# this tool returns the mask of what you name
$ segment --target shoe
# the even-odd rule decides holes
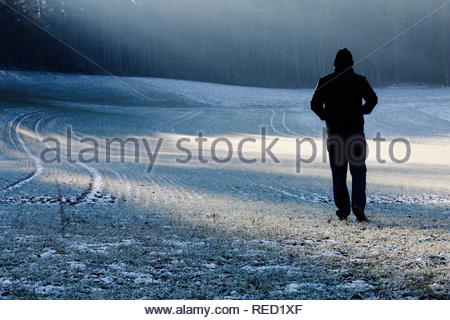
[[[338,210],[337,209],[336,214],[338,217],[340,221],[345,221],[347,218],[349,214],[349,212],[345,212]]]
[[[357,208],[353,208],[352,210],[354,214],[359,222],[369,222],[369,221],[365,215],[364,212],[364,210]]]

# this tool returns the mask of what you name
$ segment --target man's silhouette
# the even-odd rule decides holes
[[[356,74],[352,68],[354,63],[351,52],[345,48],[337,52],[334,62],[334,72],[320,78],[311,101],[311,108],[321,119],[326,121],[328,138],[327,145],[332,173],[334,200],[338,209],[336,213],[340,220],[345,220],[350,213],[350,207],[359,222],[367,221],[364,211],[366,203],[366,167],[365,163],[366,153],[366,144],[364,132],[364,115],[371,113],[378,101],[377,96],[364,76]],[[352,191],[351,204],[346,182],[348,166],[352,177]]]

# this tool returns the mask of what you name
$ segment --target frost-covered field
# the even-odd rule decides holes
[[[368,299],[449,298],[450,120],[450,89],[401,86],[376,90],[381,102],[366,120],[366,135],[369,140],[368,179],[368,224],[358,224],[352,216],[347,223],[337,221],[332,203],[330,171],[322,156],[322,124],[309,109],[310,89],[292,90],[250,88],[173,80],[107,77],[0,71],[0,297],[7,299],[97,299],[222,298],[337,299],[363,298]],[[145,138],[153,151],[159,138],[164,140],[151,174],[146,173],[148,160],[144,145],[140,142],[140,163],[135,163],[133,144],[127,144],[124,163],[120,163],[121,154],[116,145],[108,164],[105,157],[105,138]],[[80,140],[89,137],[99,140],[99,163],[72,163],[67,160],[66,130],[72,128],[72,157],[91,145]],[[319,147],[316,162],[301,165],[301,174],[295,172],[295,139],[312,137]],[[234,150],[232,161],[222,164],[213,162],[209,150],[212,140],[219,137],[229,138]],[[397,136],[411,141],[411,160],[397,165],[388,156],[389,142]],[[49,146],[41,141],[49,137],[58,138],[62,147],[61,163],[43,163],[40,152]],[[260,127],[266,127],[268,143],[276,137],[281,138],[272,150],[281,163],[274,163],[268,156],[266,163],[261,163]],[[244,157],[257,159],[257,163],[247,164],[238,160],[237,147],[243,137],[255,138],[257,142],[245,144]],[[192,150],[193,158],[189,163],[179,164],[175,159],[187,156],[175,147],[178,138],[191,138],[182,145]],[[203,156],[209,163],[199,163],[195,138],[200,130],[207,139]],[[374,138],[378,131],[387,141],[381,144],[382,165],[376,161]],[[225,143],[218,143],[217,157],[226,157]],[[394,151],[401,159],[405,149],[399,144]],[[305,146],[303,157],[312,151]]]

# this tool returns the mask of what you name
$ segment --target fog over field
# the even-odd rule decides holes
[[[354,54],[360,72],[367,76],[370,82],[377,86],[401,83],[424,83],[449,86],[450,50],[450,7],[445,0],[386,0],[370,1],[348,0],[156,0],[7,0],[0,4],[0,68],[102,74],[170,78],[240,85],[284,88],[313,87],[320,76],[332,71],[332,61],[338,49],[348,47]]]
[[[77,75],[1,70],[0,75],[0,247],[0,294],[2,298],[66,298],[157,299],[161,298],[256,299],[445,298],[449,296],[450,126],[450,88],[421,85],[407,85],[376,88],[380,103],[366,121],[366,135],[369,144],[367,225],[358,223],[351,216],[347,222],[337,221],[334,211],[329,164],[322,157],[323,123],[314,116],[309,105],[313,89],[268,89],[168,79]],[[300,173],[296,172],[296,139],[312,138],[317,146],[317,158],[311,163],[302,162]],[[411,150],[410,160],[397,164],[389,155],[389,147],[395,138],[408,139]],[[234,150],[227,164],[214,161],[210,145],[218,138],[227,138]],[[135,162],[135,144],[126,143],[122,164],[119,144],[112,145],[109,164],[106,155],[106,138],[136,138],[139,144],[139,163]],[[50,137],[60,142],[60,162],[47,163],[41,156],[43,151],[56,145]],[[272,151],[279,163],[266,154],[266,161],[262,162],[261,129],[266,131],[267,144],[279,137]],[[147,172],[149,159],[144,140],[154,153],[158,142],[162,141],[151,172]],[[243,148],[243,157],[257,161],[248,164],[239,159],[238,144],[245,138],[255,138]],[[93,139],[99,143],[98,161],[82,162],[76,156],[91,159]],[[226,142],[216,143],[216,161],[229,155]],[[380,155],[385,163],[377,161],[375,138],[378,133],[387,140],[381,143]],[[406,153],[404,144],[396,143],[393,150],[395,159],[402,159]],[[200,131],[207,140],[200,156],[196,140]],[[189,154],[176,146],[179,139],[185,139],[182,146],[192,152],[192,160],[183,163]],[[305,142],[301,151],[302,158],[307,159],[314,150]],[[67,131],[71,136],[70,158],[67,153]],[[47,159],[56,152],[46,152]]]

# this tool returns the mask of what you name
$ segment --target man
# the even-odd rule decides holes
[[[378,101],[377,96],[364,76],[356,74],[352,68],[354,63],[351,52],[345,48],[337,52],[334,62],[334,72],[321,78],[318,83],[311,101],[311,108],[321,119],[326,121],[327,131],[327,146],[332,174],[334,199],[337,209],[336,214],[340,220],[346,220],[350,213],[350,207],[359,222],[368,221],[364,213],[366,202],[366,167],[365,163],[366,155],[366,144],[364,132],[364,120],[363,116],[371,113]],[[346,182],[348,166],[352,177],[352,191],[351,204]]]

